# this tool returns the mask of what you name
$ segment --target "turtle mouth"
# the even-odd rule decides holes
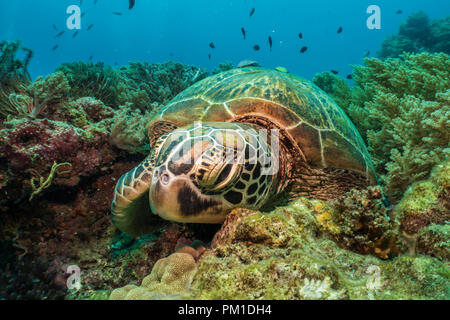
[[[203,195],[199,190],[191,181],[180,177],[167,177],[168,173],[162,173],[158,178],[154,178],[150,187],[149,194],[151,210],[163,219],[178,222],[206,222],[217,223],[211,217],[217,216],[218,223],[224,218],[219,217],[223,210],[223,203],[207,195]],[[210,218],[206,219],[207,215]]]

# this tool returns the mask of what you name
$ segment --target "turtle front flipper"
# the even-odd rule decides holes
[[[152,161],[148,158],[136,167],[122,176],[116,185],[111,207],[111,215],[112,221],[117,228],[122,231],[136,237],[145,234],[153,232],[160,228],[164,225],[164,220],[153,214],[150,208],[148,191],[152,177],[152,170],[153,168]]]

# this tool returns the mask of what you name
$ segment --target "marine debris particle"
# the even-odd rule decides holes
[[[71,170],[59,171],[57,170],[61,167],[64,166],[68,166],[72,167],[72,164],[68,162],[58,164],[56,161],[53,164],[49,174],[46,180],[44,180],[44,177],[40,176],[36,170],[34,169],[30,169],[30,173],[32,174],[32,178],[30,179],[30,183],[33,190],[33,191],[29,199],[30,202],[36,195],[37,195],[50,186],[55,175],[59,175],[69,173]],[[38,177],[39,179],[39,186],[36,186],[35,181]]]

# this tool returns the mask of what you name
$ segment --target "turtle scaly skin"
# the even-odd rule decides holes
[[[375,182],[375,174],[365,145],[356,129],[344,112],[321,90],[308,81],[287,73],[255,67],[248,67],[227,71],[200,81],[181,93],[159,111],[147,126],[152,150],[150,156],[118,181],[112,205],[112,220],[123,231],[136,236],[146,232],[154,222],[154,214],[171,221],[196,223],[221,223],[232,209],[237,207],[259,209],[285,190],[292,197],[305,196],[323,199],[333,199],[352,188],[360,188]]]

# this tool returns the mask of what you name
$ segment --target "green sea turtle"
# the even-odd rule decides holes
[[[166,220],[191,223],[221,223],[232,209],[237,207],[258,209],[269,203],[281,193],[292,197],[303,196],[325,199],[333,199],[354,187],[360,188],[375,182],[375,173],[365,144],[354,126],[342,110],[321,90],[310,82],[291,74],[257,67],[248,67],[230,70],[207,78],[186,89],[158,111],[148,125],[151,153],[141,164],[121,177],[116,186],[112,203],[112,220],[119,229],[134,236],[146,233],[150,230],[156,214]]]

